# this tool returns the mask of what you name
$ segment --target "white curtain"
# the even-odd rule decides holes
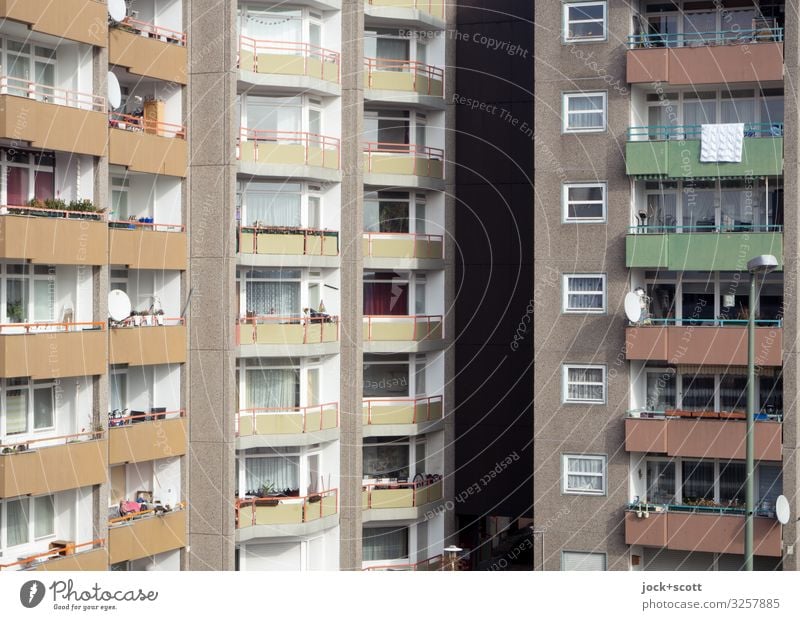
[[[573,457],[568,457],[568,489],[573,490],[603,491],[603,471],[604,467],[601,459]]]
[[[257,491],[264,485],[271,486],[276,491],[283,491],[287,489],[299,489],[299,456],[276,456],[270,457],[247,458],[245,461],[246,491]]]
[[[569,277],[568,282],[569,289],[568,296],[568,307],[571,309],[602,309],[603,299],[603,279],[598,277]]]
[[[246,195],[246,225],[274,226],[298,228],[301,226],[301,194],[293,193],[254,191],[248,191]]]
[[[723,99],[721,103],[721,123],[752,123],[756,121],[755,112],[755,104],[754,100],[751,96],[750,98],[730,99]]]
[[[6,503],[6,538],[8,547],[23,544],[28,542],[29,537],[27,507],[28,509],[28,499],[10,501]]]
[[[717,198],[717,192],[714,190],[702,189],[693,189],[689,188],[684,190],[683,199],[683,226],[691,229],[697,227],[699,232],[712,232],[716,224],[715,206]]]
[[[601,127],[603,124],[603,100],[601,96],[595,95],[593,96],[573,96],[568,99],[568,126],[572,129],[577,129],[595,127]]]
[[[663,411],[667,409],[675,408],[676,400],[676,376],[674,373],[658,372],[651,372],[647,374],[647,391],[646,408],[650,411]]]
[[[6,391],[5,408],[6,426],[5,430],[6,434],[13,434],[22,433],[27,431],[28,393],[27,386],[25,389],[14,389]]]
[[[34,499],[34,536],[38,538],[55,534],[54,524],[55,518],[54,500],[53,496],[38,497]]]
[[[295,369],[267,369],[263,370],[249,369],[246,372],[247,402],[247,408],[252,409],[256,408],[289,409],[299,406],[298,398],[299,390],[299,371]]]
[[[671,462],[657,461],[647,461],[647,494],[646,501],[655,504],[673,504],[675,492],[675,464]]]
[[[603,401],[603,372],[601,368],[568,368],[568,395],[570,400],[592,400]]]
[[[295,132],[301,131],[301,124],[302,102],[298,97],[269,97],[247,96],[247,127],[252,130],[272,131]]]
[[[252,312],[256,315],[265,315],[272,314],[280,316],[300,316],[300,282],[268,282],[248,281],[246,285],[247,311]]]
[[[302,42],[302,25],[301,14],[300,10],[268,11],[251,10],[247,11],[245,28],[248,36],[258,40],[296,42]],[[270,53],[281,53],[280,51],[266,50]]]
[[[363,533],[363,561],[381,561],[403,559],[408,558],[408,529],[403,527],[366,528]]]

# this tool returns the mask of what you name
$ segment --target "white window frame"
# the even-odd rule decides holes
[[[0,531],[2,537],[0,540],[0,549],[6,550],[19,549],[37,542],[55,538],[57,534],[56,521],[58,512],[56,504],[56,495],[51,493],[37,496],[25,496],[13,498],[9,498],[0,502],[0,522],[4,526]],[[8,524],[7,504],[15,501],[19,501],[23,504],[27,522],[28,536],[26,541],[12,546],[8,544],[7,532],[6,528]],[[48,497],[52,499],[54,510],[51,532],[40,536],[36,536],[35,526],[36,520],[35,510],[37,501]]]
[[[601,133],[607,131],[608,113],[608,95],[607,91],[588,91],[586,92],[578,92],[562,93],[562,133]],[[571,99],[593,97],[602,96],[602,107],[600,111],[603,118],[602,126],[597,126],[582,128],[569,128],[569,103]],[[583,113],[588,114],[597,114],[596,110],[588,110],[572,112],[579,114]]]
[[[562,184],[562,223],[605,223],[607,220],[607,181],[598,181],[596,182],[570,182]],[[599,217],[574,217],[569,215],[569,208],[570,204],[600,204],[602,209],[602,215]],[[600,202],[591,200],[581,201],[570,201],[569,196],[570,189],[581,189],[583,188],[600,188],[602,192],[602,198]]]
[[[608,460],[606,455],[592,454],[578,454],[571,453],[567,454],[562,454],[561,473],[562,483],[562,494],[575,495],[605,496],[607,492]],[[568,466],[570,459],[582,459],[597,460],[601,462],[603,466],[602,472],[599,476],[602,482],[602,489],[598,491],[582,489],[570,489],[568,486],[569,471]],[[594,476],[598,476],[598,474],[583,472],[576,472],[576,474]]]
[[[608,36],[608,6],[605,0],[600,1],[582,2],[565,2],[562,6],[562,39],[564,43],[602,42],[607,40]],[[603,7],[602,26],[602,35],[590,37],[576,37],[570,36],[570,25],[569,12],[570,8],[581,7],[596,6],[599,5]],[[595,22],[598,20],[578,20],[573,23],[586,23]]]
[[[605,404],[607,400],[607,370],[605,365],[599,364],[581,364],[570,363],[562,365],[562,404]],[[602,370],[602,382],[603,396],[602,400],[590,400],[570,399],[568,395],[569,393],[569,369],[581,369],[585,370],[594,369],[598,369]]]
[[[562,274],[562,312],[566,314],[603,314],[607,312],[607,279],[606,274],[598,273],[570,273],[568,274]],[[569,308],[569,294],[576,294],[599,295],[601,298],[601,308]],[[571,279],[578,279],[581,278],[600,278],[602,281],[602,288],[600,292],[595,292],[591,291],[587,292],[575,292],[570,290],[569,285]]]
[[[568,550],[562,550],[561,555],[561,571],[567,571],[564,567],[565,563],[564,558],[566,554],[572,554],[586,556],[602,556],[603,560],[603,571],[607,571],[607,554],[602,552],[591,552]]]

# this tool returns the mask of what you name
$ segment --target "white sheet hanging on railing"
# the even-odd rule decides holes
[[[701,129],[701,145],[700,162],[741,162],[744,133],[744,123],[729,123],[727,124],[702,124]]]

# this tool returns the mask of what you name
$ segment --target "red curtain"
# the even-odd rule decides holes
[[[54,174],[51,172],[36,172],[34,179],[34,195],[36,199],[43,200],[54,198]]]
[[[363,295],[364,299],[364,314],[373,316],[380,315],[395,315],[402,316],[408,314],[408,284],[380,283],[371,283],[364,283]]]
[[[28,169],[12,166],[7,166],[7,204],[11,206],[23,206],[27,203],[29,198],[28,191]]]

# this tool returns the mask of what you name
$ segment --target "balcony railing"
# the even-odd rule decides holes
[[[625,417],[629,419],[668,419],[683,418],[706,419],[737,420],[744,420],[746,417],[746,413],[742,411],[719,411],[697,410],[684,410],[670,409],[660,410],[645,408],[636,408],[627,411]],[[783,418],[783,412],[771,411],[766,410],[754,413],[754,419],[758,421],[767,421],[782,422]]]
[[[370,566],[361,570],[365,571],[439,571],[444,570],[444,563],[442,554],[412,564],[412,563],[391,564]]]
[[[273,226],[254,225],[239,227],[238,246],[238,252],[249,254],[278,254],[318,256],[338,256],[339,252],[338,243],[338,232],[326,230]]]
[[[235,428],[236,435],[241,437],[245,436],[279,434],[310,433],[336,428],[339,424],[338,411],[338,403],[333,402],[301,407],[265,408],[256,408],[244,409],[237,412]]]
[[[184,125],[149,119],[142,116],[131,115],[113,111],[109,113],[109,127],[132,132],[142,132],[146,134],[155,135],[163,137],[185,139],[186,135],[186,128]]]
[[[663,504],[643,502],[632,502],[627,506],[627,511],[642,512],[665,512],[692,513],[714,515],[743,515],[746,513],[744,504],[737,504],[734,502],[728,505],[718,504],[714,504],[714,502],[708,502],[704,504]],[[763,507],[760,503],[755,512],[755,516],[775,518],[775,514],[774,509]],[[744,487],[744,480],[742,480],[738,487]]]
[[[444,149],[413,144],[374,142],[365,142],[363,147],[368,173],[403,174],[441,178],[443,174]]]
[[[757,29],[747,29],[719,31],[676,33],[645,33],[628,36],[627,43],[629,48],[663,48],[708,46],[719,45],[746,45],[763,42],[783,42],[784,28],[776,27],[765,27]]]
[[[443,400],[441,396],[433,396],[429,397],[407,398],[367,399],[363,400],[365,423],[369,425],[400,424],[419,424],[441,419],[443,411]]]
[[[143,230],[149,232],[185,232],[185,226],[181,224],[169,224],[150,221],[142,221],[142,217],[138,219],[122,220],[109,220],[109,228],[127,230]]]
[[[259,40],[241,35],[239,53],[239,68],[258,73],[271,73],[309,76],[337,83],[340,81],[340,56],[338,52],[308,43],[270,40]]]
[[[330,315],[306,316],[292,316],[262,315],[237,319],[237,345],[262,344],[320,344],[328,342],[338,341],[339,317]]]
[[[444,5],[444,0],[367,0],[367,4],[371,6],[392,8],[413,9],[430,14],[441,19],[445,18]]]
[[[702,124],[684,125],[665,126],[661,125],[639,126],[628,127],[628,141],[655,140],[697,140],[701,138],[702,130]],[[783,122],[749,122],[744,124],[744,138],[770,137],[784,137],[784,126]]]
[[[404,482],[375,480],[362,483],[362,505],[363,509],[404,508],[417,508],[442,498],[442,480],[440,476],[434,476],[429,480],[414,482]]]
[[[735,319],[713,318],[708,319],[691,317],[682,319],[670,318],[646,318],[636,325],[643,326],[683,326],[724,327],[745,327],[749,324],[747,319]],[[755,319],[755,327],[782,327],[782,320],[776,319]]]
[[[0,95],[9,95],[33,99],[40,102],[69,107],[83,110],[103,112],[106,108],[106,101],[104,97],[88,93],[63,89],[33,82],[19,78],[4,75],[0,75]]]
[[[186,322],[184,317],[168,317],[159,314],[145,313],[134,314],[120,321],[116,321],[110,320],[110,327],[114,329],[119,329],[141,327],[185,326]]]
[[[747,222],[735,222],[731,224],[714,224],[710,223],[706,224],[684,225],[681,226],[675,225],[668,226],[664,225],[638,225],[629,227],[629,234],[656,234],[679,233],[714,233],[751,232],[775,232],[779,233],[783,232],[783,226],[774,224],[754,224]]]
[[[187,40],[186,33],[181,31],[163,27],[154,24],[129,17],[127,17],[115,27],[165,42],[175,44],[181,46],[185,46]]]
[[[132,425],[141,422],[171,419],[177,419],[186,417],[186,411],[182,409],[170,411],[160,411],[159,408],[151,408],[150,413],[133,411],[128,409],[120,410],[115,410],[109,413],[108,424],[109,428],[113,428]]]
[[[24,453],[35,450],[57,446],[61,446],[82,441],[89,441],[102,439],[104,434],[102,430],[91,431],[87,432],[82,430],[81,432],[67,435],[29,439],[21,438],[17,438],[12,442],[4,444],[0,444],[0,456],[5,455]],[[6,437],[7,442],[10,437]]]
[[[287,525],[307,523],[336,514],[338,510],[338,489],[332,489],[301,497],[282,496],[255,498],[238,499],[236,503],[236,529],[261,525]]]
[[[0,215],[8,214],[13,215],[54,218],[102,221],[106,219],[105,211],[87,211],[65,210],[26,206],[5,205],[0,208]]]
[[[83,543],[71,543],[64,546],[55,547],[47,551],[29,556],[11,563],[0,564],[0,570],[8,570],[12,571],[33,569],[40,565],[52,560],[56,560],[63,557],[74,559],[79,563],[81,555],[103,547],[105,543],[105,539],[97,539],[92,541]],[[94,568],[94,570],[103,570],[107,567],[103,566],[102,568]],[[76,565],[75,570],[80,569]],[[88,566],[85,570],[91,570]]]
[[[0,324],[0,335],[23,334],[58,333],[104,330],[106,323],[98,322],[38,322],[36,323],[18,323]]]
[[[237,151],[237,158],[241,161],[253,161],[257,163],[274,164],[287,164],[316,166],[334,169],[339,169],[340,139],[308,132],[261,130],[242,128]]]
[[[366,243],[364,255],[374,258],[402,258],[425,259],[444,259],[444,239],[443,235],[404,233],[374,232],[364,232],[364,238]]]
[[[184,510],[186,506],[184,502],[178,502],[175,506],[170,508],[159,506],[142,510],[135,511],[120,517],[112,518],[108,520],[108,526],[110,527],[122,525],[137,521],[175,512],[179,512]]]
[[[443,315],[368,315],[363,317],[365,325],[364,339],[368,341],[399,340],[407,340],[418,341],[428,339],[442,339],[442,330]]]
[[[444,69],[415,61],[378,58],[363,58],[367,74],[367,88],[409,91],[439,97],[443,96]]]

